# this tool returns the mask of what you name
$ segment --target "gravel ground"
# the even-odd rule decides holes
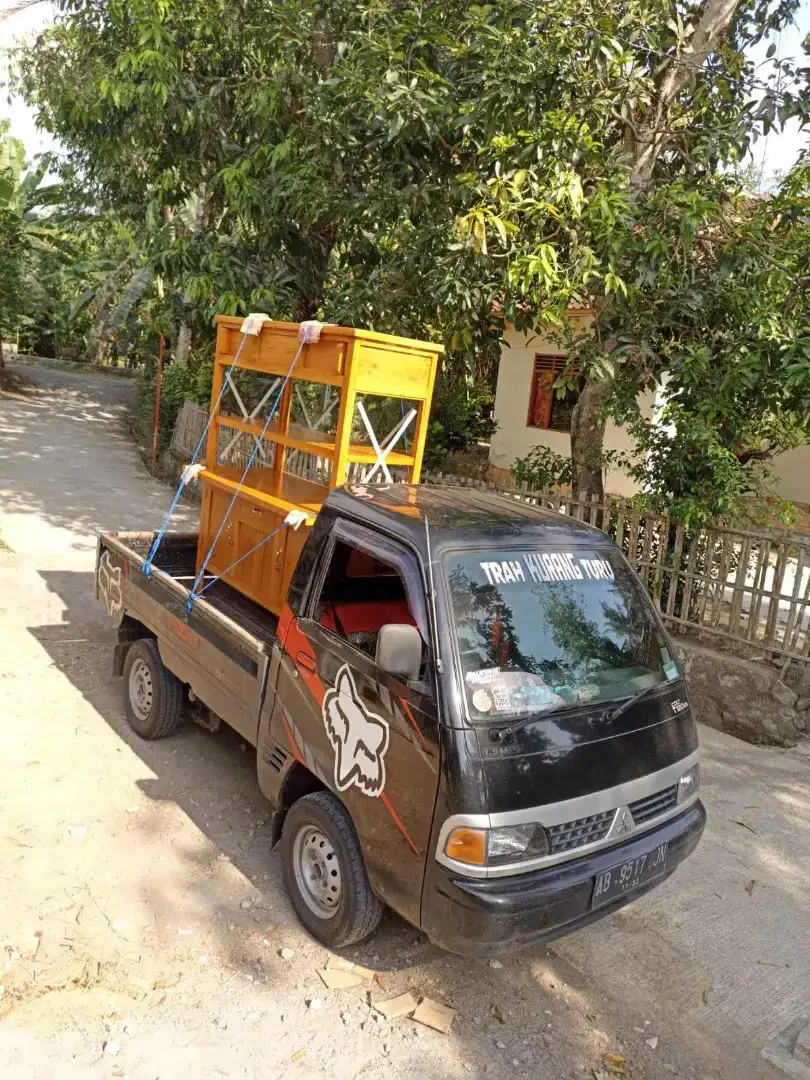
[[[278,854],[270,850],[267,807],[256,785],[254,753],[230,730],[212,734],[188,725],[176,737],[159,743],[142,742],[125,725],[121,684],[109,674],[114,631],[92,600],[93,537],[100,528],[154,528],[168,504],[170,492],[147,475],[122,426],[132,386],[103,378],[25,368],[23,384],[0,397],[0,536],[8,547],[0,551],[0,748],[6,767],[0,791],[0,874],[5,885],[0,920],[0,1074],[17,1080],[127,1077],[137,1080],[200,1080],[211,1077],[448,1078],[463,1077],[607,1080],[611,1075],[650,1080],[675,1076],[708,1080],[759,1076],[758,1065],[742,1074],[729,1052],[693,1035],[662,1002],[621,1003],[603,990],[583,962],[544,948],[491,964],[463,960],[438,951],[418,932],[390,914],[370,941],[344,954],[379,973],[373,983],[328,992],[318,974],[329,957],[297,924],[283,889]],[[451,1034],[439,1034],[405,1017],[387,1022],[372,1005],[408,990],[458,1010]],[[184,508],[177,525],[188,524],[195,511]]]

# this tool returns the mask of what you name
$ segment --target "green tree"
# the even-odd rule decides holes
[[[20,270],[25,249],[21,217],[16,210],[19,181],[24,162],[24,148],[21,142],[8,136],[8,123],[0,120],[0,380],[2,380],[3,364],[2,342],[17,331],[20,297]]]
[[[37,276],[33,268],[41,269],[42,257],[52,256],[62,258],[61,243],[64,236],[52,215],[52,208],[60,199],[59,185],[42,183],[45,171],[42,167],[25,172],[25,150],[21,141],[8,135],[9,125],[7,121],[0,121],[0,341],[17,335],[30,317],[41,285],[34,283]],[[0,372],[2,368],[2,357],[0,353]]]
[[[733,250],[760,268],[735,277],[742,291],[784,262],[774,246],[781,239],[739,211],[742,193],[733,171],[757,135],[808,109],[791,63],[777,60],[769,83],[747,58],[748,47],[791,20],[797,0],[695,0],[673,6],[670,0],[505,0],[493,5],[452,0],[287,0],[269,5],[260,0],[134,0],[130,3],[61,0],[57,24],[20,56],[20,83],[43,123],[68,148],[67,163],[105,209],[139,206],[156,222],[171,222],[196,200],[193,223],[169,229],[158,260],[175,324],[208,334],[212,314],[258,307],[295,319],[314,315],[389,331],[443,338],[449,347],[443,379],[458,393],[472,396],[476,381],[492,379],[498,343],[496,324],[507,319],[522,329],[562,326],[569,299],[589,300],[597,317],[594,337],[570,343],[580,358],[582,392],[572,422],[573,484],[578,493],[602,492],[602,442],[606,415],[629,416],[638,393],[686,369],[695,342],[694,279],[724,274],[724,255]],[[712,287],[717,320],[730,326],[743,294]],[[757,398],[760,419],[773,415],[774,399]],[[721,351],[718,335],[705,363],[712,369]],[[707,239],[720,229],[726,248]],[[793,400],[801,412],[799,382]]]

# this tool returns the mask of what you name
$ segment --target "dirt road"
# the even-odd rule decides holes
[[[92,567],[96,530],[156,527],[171,493],[149,478],[121,425],[132,388],[109,379],[24,370],[29,385],[0,396],[0,537],[9,550],[0,550],[0,748],[5,768],[0,793],[0,878],[5,884],[0,922],[0,1075],[18,1078],[182,1080],[223,1077],[377,1078],[565,1078],[766,1077],[755,1046],[692,1021],[706,987],[672,988],[669,970],[685,962],[679,951],[701,947],[692,928],[679,944],[660,902],[646,901],[551,950],[535,950],[493,966],[445,955],[392,915],[373,938],[350,954],[381,974],[375,984],[328,993],[318,975],[328,955],[300,930],[284,894],[277,853],[270,852],[267,808],[255,784],[253,753],[232,733],[211,734],[190,726],[168,741],[146,744],[131,733],[124,719],[120,683],[109,676],[113,628],[92,602]],[[459,1014],[449,1037],[406,1020],[384,1021],[369,1004],[408,989],[454,1006]],[[698,889],[701,873],[684,868],[659,892]],[[677,908],[688,927],[689,907]],[[634,985],[620,976],[626,963]]]

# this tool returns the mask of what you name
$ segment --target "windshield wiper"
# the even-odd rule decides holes
[[[619,706],[608,713],[608,718],[614,720],[626,712],[638,702],[645,698],[653,692],[659,689],[665,683],[656,683],[641,690],[634,695],[627,699]]]
[[[530,725],[564,709],[585,708],[590,703],[580,702],[578,703],[567,703],[530,716],[501,728],[490,728],[490,740],[498,742]],[[622,704],[605,714],[607,719],[614,720],[620,716],[642,699],[646,698],[653,691],[657,690],[665,683],[657,683],[643,689],[623,702]]]
[[[533,723],[537,722],[552,714],[565,710],[585,707],[586,702],[571,703],[567,702],[546,710],[541,713],[536,713],[507,725],[503,727],[489,729],[490,739],[494,741],[499,741],[519,731]]]

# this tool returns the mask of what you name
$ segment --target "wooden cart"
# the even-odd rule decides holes
[[[273,446],[268,462],[254,463],[241,485],[243,467],[218,461],[222,428],[260,438],[270,404],[254,417],[239,401],[240,415],[227,414],[217,402],[242,338],[242,318],[217,317],[218,327],[212,391],[212,418],[206,449],[206,464],[201,476],[203,494],[197,563],[199,570],[227,513],[225,523],[205,571],[218,576],[268,610],[279,613],[306,535],[329,490],[345,483],[353,466],[377,467],[376,479],[381,480],[379,461],[383,456],[387,466],[404,472],[409,482],[419,481],[440,345],[344,327],[324,326],[318,341],[305,344],[284,387],[276,413],[261,441]],[[358,398],[364,394],[409,401],[414,412],[410,447],[378,451],[373,444],[351,440]],[[299,346],[299,323],[265,322],[259,335],[246,338],[235,369],[285,378]],[[335,387],[340,396],[334,432],[326,432],[290,423],[295,380]],[[285,469],[288,451],[298,451],[328,463],[328,483],[317,482]],[[286,527],[231,569],[227,569],[277,528],[291,510],[300,510],[307,514],[307,522],[295,531]]]

